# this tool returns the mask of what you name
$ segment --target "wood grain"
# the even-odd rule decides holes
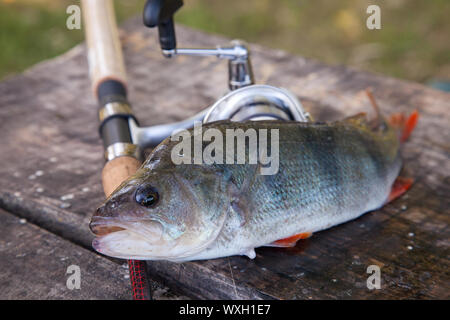
[[[449,151],[450,95],[417,84],[368,73],[341,66],[330,66],[252,44],[252,59],[256,81],[286,88],[294,92],[317,120],[330,120],[370,109],[370,104],[363,91],[370,86],[383,114],[418,109],[421,116],[417,128],[404,148],[405,174],[414,177],[415,183],[407,195],[374,212],[353,221],[316,234],[291,249],[265,248],[257,249],[257,258],[236,257],[179,264],[164,262],[147,263],[152,277],[180,293],[196,298],[315,299],[448,299],[450,290],[449,257]],[[24,73],[0,83],[0,116],[2,127],[0,161],[6,165],[0,167],[0,206],[78,245],[89,248],[92,237],[88,230],[89,218],[103,199],[101,183],[102,147],[97,131],[96,104],[90,92],[85,46],[81,44],[62,56],[36,66]],[[168,60],[161,56],[155,30],[148,30],[141,25],[140,17],[126,23],[121,31],[129,82],[129,97],[141,124],[152,125],[184,119],[208,106],[225,92],[227,83],[227,65],[222,60],[185,57]],[[177,38],[180,46],[211,46],[228,43],[228,39],[177,26]],[[381,266],[382,290],[371,290],[366,287],[367,267],[374,264]]]
[[[35,225],[24,219],[0,209],[0,289],[0,299],[25,299],[29,300],[38,299],[69,299],[73,300],[112,299],[128,300],[132,297],[130,293],[128,265],[118,260],[111,260],[79,246],[53,234]],[[188,297],[177,295],[165,287],[152,282],[152,289],[155,299],[187,299]],[[67,280],[73,273],[67,272],[70,265],[78,266],[80,270],[80,288],[70,290],[66,284]]]
[[[0,229],[1,233],[0,248],[0,288],[0,299],[131,299],[127,286],[129,279],[127,280],[128,270],[115,263],[95,254],[68,241],[58,237],[7,212],[0,210]],[[72,272],[67,273],[67,268],[72,265],[80,267],[80,288],[71,290],[65,284]],[[102,286],[102,290],[97,290],[98,286]]]

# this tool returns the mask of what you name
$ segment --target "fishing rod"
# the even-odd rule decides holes
[[[104,145],[106,163],[102,172],[102,181],[105,195],[109,196],[118,186],[139,168],[143,161],[143,149],[156,146],[176,130],[192,128],[197,121],[205,123],[220,120],[242,121],[275,120],[310,121],[310,116],[303,108],[299,100],[287,90],[272,86],[255,84],[248,46],[243,41],[235,40],[228,45],[214,48],[177,48],[173,15],[183,4],[183,0],[147,0],[143,14],[144,25],[150,28],[158,28],[159,40],[163,56],[170,58],[183,55],[203,57],[214,56],[228,61],[228,91],[212,105],[195,115],[183,121],[146,127],[140,127],[127,99],[127,82],[112,0],[82,0],[86,34],[89,65],[93,91],[99,102],[100,134]],[[144,261],[128,260],[134,299],[150,299],[149,283]]]
[[[82,4],[84,19],[90,75],[93,91],[99,103],[99,130],[104,146],[106,163],[102,171],[102,181],[104,192],[107,197],[125,180],[139,168],[143,159],[142,149],[134,143],[130,133],[128,119],[135,119],[127,97],[127,83],[125,69],[112,0],[82,0]],[[146,271],[146,262],[137,260],[128,260],[130,278],[134,300],[151,300],[149,281]]]

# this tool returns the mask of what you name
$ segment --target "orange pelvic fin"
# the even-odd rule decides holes
[[[390,124],[394,127],[399,129],[400,131],[400,140],[402,143],[406,141],[409,137],[414,129],[418,121],[419,115],[418,111],[414,110],[408,118],[402,113],[396,113],[391,115],[389,121]]]
[[[397,177],[392,187],[391,192],[386,203],[388,203],[396,199],[402,195],[410,188],[413,183],[413,179],[409,178]]]
[[[296,244],[298,240],[303,239],[309,238],[312,234],[313,233],[307,232],[306,233],[302,233],[291,236],[287,238],[281,239],[273,242],[267,245],[267,246],[274,247],[294,247]]]

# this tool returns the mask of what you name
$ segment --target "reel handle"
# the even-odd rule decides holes
[[[172,50],[176,49],[176,39],[173,18],[174,13],[183,5],[183,0],[147,0],[144,8],[143,17],[144,24],[148,27],[152,28],[158,26],[160,46],[164,50]]]

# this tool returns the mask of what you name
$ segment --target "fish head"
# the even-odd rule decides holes
[[[225,188],[216,175],[205,171],[200,167],[173,167],[151,170],[145,165],[133,176],[126,181],[98,208],[91,221],[90,228],[96,236],[93,242],[94,249],[103,254],[114,257],[126,259],[184,261],[205,249],[216,239],[224,224],[226,213],[226,200],[219,195],[225,194]]]

